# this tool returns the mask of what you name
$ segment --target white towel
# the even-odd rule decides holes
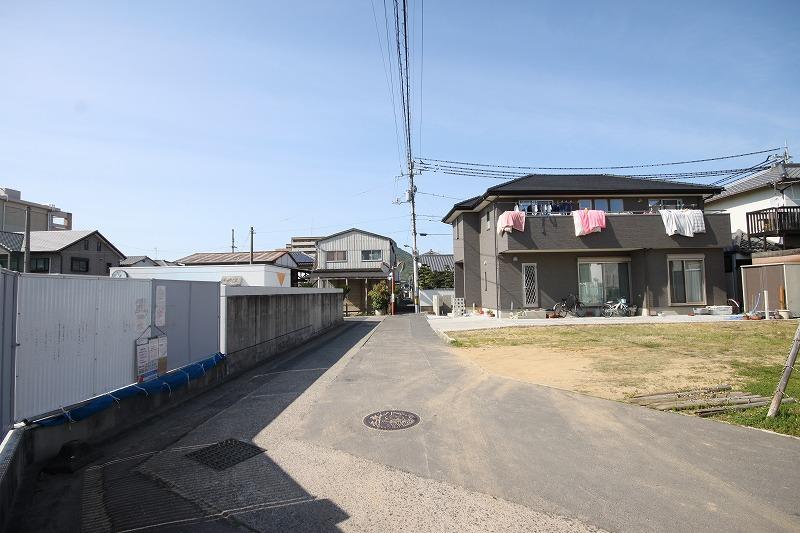
[[[695,209],[691,210],[687,210],[686,213],[689,223],[689,225],[693,233],[705,233],[705,228],[703,211]]]

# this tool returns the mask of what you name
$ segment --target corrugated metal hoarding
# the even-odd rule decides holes
[[[134,379],[133,347],[136,340],[150,324],[151,302],[151,283],[147,280],[125,280],[84,276],[22,275],[19,280],[18,295],[18,345],[16,353],[16,395],[15,418],[19,420],[48,412],[132,383]]]
[[[135,345],[152,337],[167,336],[167,371],[203,359],[219,350],[219,283],[138,279],[123,279],[83,276],[22,274],[19,278],[18,299],[15,399],[14,417],[17,421],[33,418],[134,383],[138,375]]]

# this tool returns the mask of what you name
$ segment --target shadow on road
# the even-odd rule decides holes
[[[264,452],[219,471],[185,456],[216,441],[174,447],[178,442],[201,425],[212,428],[216,434],[227,433],[223,438],[234,437],[249,443],[256,434],[278,416],[334,364],[378,325],[378,321],[352,320],[339,328],[180,405],[98,445],[105,457],[75,474],[46,475],[39,466],[30,467],[24,489],[20,494],[8,530],[21,532],[58,531],[70,532],[79,531],[339,531],[337,525],[349,516],[330,500],[314,498],[284,471]],[[252,428],[231,423],[228,431],[226,410],[238,420],[252,418]]]

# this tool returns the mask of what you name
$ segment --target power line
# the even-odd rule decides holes
[[[464,200],[461,198],[454,197],[435,193],[431,193],[420,191],[416,191],[416,194],[420,194],[430,196],[438,197],[455,200],[462,201]]]
[[[679,165],[691,164],[731,159],[781,151],[783,147],[778,147],[745,153],[721,156],[700,159],[662,163],[656,163],[633,165],[604,166],[592,167],[556,167],[524,166],[489,164],[444,160],[422,157],[418,158],[418,161],[423,164],[429,161],[439,163],[453,164],[462,166],[475,167],[500,168],[526,170],[620,170],[636,168],[646,168]]]
[[[397,153],[402,173],[402,158],[400,150],[400,138],[397,121],[397,116],[393,82],[391,80],[390,68],[387,65],[384,56],[382,43],[374,4],[374,0],[370,0],[378,43],[379,51],[383,66],[385,79],[387,83],[387,87],[389,91],[392,108],[395,130]],[[387,44],[387,55],[391,65],[391,55],[389,51],[389,44],[388,23],[386,23],[387,35],[386,34]],[[384,17],[386,20],[386,4],[384,0]]]

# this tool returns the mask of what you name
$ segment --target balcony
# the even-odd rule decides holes
[[[747,232],[750,237],[783,237],[793,235],[800,235],[800,207],[791,206],[793,207],[781,207],[764,209],[746,213],[747,223]]]
[[[606,214],[606,228],[600,232],[582,236],[576,236],[572,216],[559,215],[547,216],[527,216],[525,232],[513,231],[498,238],[498,252],[531,251],[592,251],[631,250],[647,248],[660,249],[704,248],[723,248],[731,245],[731,235],[729,215],[725,213],[706,213],[704,217],[706,232],[697,234],[693,237],[667,236],[660,214]]]

